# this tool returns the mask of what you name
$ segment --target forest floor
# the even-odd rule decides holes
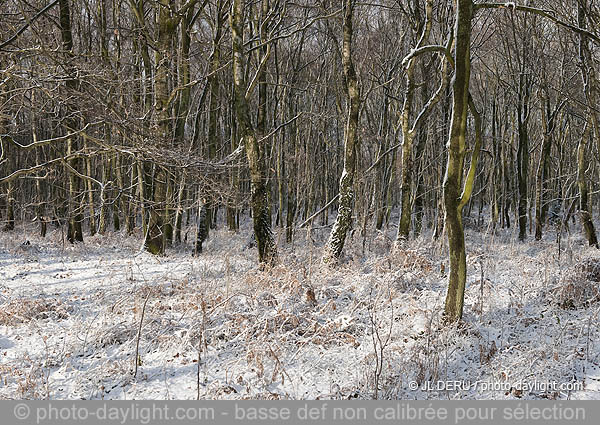
[[[600,261],[597,250],[586,247],[579,234],[562,237],[560,256],[555,232],[550,228],[542,241],[517,242],[514,230],[466,229],[468,274],[464,318],[461,326],[441,327],[448,268],[444,245],[427,234],[392,251],[393,227],[386,233],[373,231],[363,243],[359,229],[347,244],[345,261],[335,270],[319,263],[329,228],[298,232],[294,245],[288,245],[279,237],[280,265],[268,272],[258,270],[256,248],[248,248],[250,230],[248,222],[237,235],[223,229],[213,231],[200,258],[190,256],[191,244],[169,249],[166,257],[155,257],[141,251],[142,237],[117,234],[89,237],[82,244],[64,244],[60,229],[52,230],[44,240],[35,235],[34,227],[0,233],[0,399],[44,398],[57,399],[184,399],[207,398],[232,399],[260,398],[327,399],[370,398],[419,399],[600,399],[600,330],[598,293]]]

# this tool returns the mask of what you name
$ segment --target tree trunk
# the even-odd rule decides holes
[[[208,79],[209,95],[210,93],[208,116],[208,134],[207,138],[208,144],[208,156],[211,161],[216,157],[217,147],[217,132],[218,118],[220,114],[220,107],[221,87],[219,82],[217,73],[220,66],[221,49],[220,44],[222,36],[224,19],[223,14],[223,5],[221,0],[217,3],[216,16],[216,26],[213,38],[213,49],[210,60],[210,75]],[[216,208],[208,199],[205,206],[207,216],[206,220],[208,224],[205,231],[204,239],[208,238],[210,229],[213,225]],[[197,245],[202,244],[202,241],[197,241]],[[200,237],[200,230],[196,233]]]
[[[158,32],[156,54],[156,68],[154,80],[155,99],[154,106],[153,132],[156,134],[158,141],[166,147],[170,142],[170,114],[168,77],[169,67],[169,54],[172,44],[172,39],[177,26],[178,20],[170,16],[170,0],[160,0],[158,14]],[[169,175],[164,167],[156,165],[155,170],[153,202],[149,206],[149,216],[148,229],[145,242],[145,249],[155,255],[164,255],[169,230],[167,225],[169,216],[167,189]],[[170,234],[172,238],[172,225]]]
[[[98,226],[98,234],[103,235],[106,233],[108,221],[107,220],[107,209],[105,196],[105,192],[102,192],[100,198]],[[109,177],[109,160],[107,154],[100,157],[102,163],[101,180],[102,184],[107,184]]]
[[[297,139],[299,130],[295,121],[291,123],[288,134],[289,146],[288,165],[286,169],[287,197],[286,218],[286,243],[292,243],[293,237],[293,226],[296,213],[296,208],[297,201],[296,197],[297,175],[298,146],[299,146]],[[291,99],[288,104],[290,115],[292,115],[293,102]]]
[[[543,138],[536,176],[536,209],[535,213],[536,219],[536,227],[535,240],[541,240],[544,222],[545,223],[548,206],[545,202],[545,192],[547,188],[547,182],[550,172],[550,155],[552,147],[552,140],[556,117],[564,102],[556,107],[554,111],[550,112],[550,97],[547,95],[540,97],[542,103],[541,107],[542,117],[541,115],[543,134]]]
[[[580,216],[586,238],[590,246],[594,246],[600,248],[593,223],[591,217],[591,211],[590,204],[588,200],[588,193],[587,184],[585,176],[587,169],[587,164],[585,152],[585,143],[592,133],[591,128],[595,127],[598,147],[600,147],[600,137],[596,112],[593,107],[596,97],[595,89],[596,89],[595,71],[587,39],[582,35],[580,35],[579,46],[579,58],[581,63],[582,79],[584,89],[584,93],[588,102],[588,121],[586,122],[583,134],[579,142],[578,149],[577,162],[578,168],[577,179],[580,197],[579,195]],[[586,25],[584,5],[580,2],[578,8],[578,25],[584,29]]]
[[[94,202],[94,194],[93,190],[92,181],[88,179],[86,183],[87,183],[88,204],[89,214],[89,235],[94,236],[97,230],[95,213]],[[88,156],[85,160],[86,167],[86,171],[88,176],[92,176],[92,171],[91,160]]]
[[[589,246],[593,246],[599,248],[598,242],[594,226],[591,218],[588,197],[588,189],[585,175],[588,163],[586,160],[586,144],[590,131],[591,123],[586,123],[584,133],[578,143],[577,156],[577,164],[578,168],[577,173],[577,182],[579,190],[579,211],[584,233],[588,242]]]
[[[233,81],[234,85],[235,111],[239,133],[244,142],[250,171],[251,203],[254,232],[258,248],[259,260],[260,264],[273,265],[277,260],[277,251],[271,227],[270,209],[268,203],[269,190],[267,176],[265,152],[261,145],[264,141],[259,140],[251,121],[246,93],[247,87],[245,75],[246,58],[243,51],[244,45],[243,36],[244,4],[243,0],[234,0],[232,6],[231,20],[233,61]],[[263,60],[268,59],[264,55]]]
[[[519,240],[524,241],[527,236],[527,214],[528,190],[529,143],[528,126],[529,115],[529,98],[530,84],[528,76],[521,72],[519,80],[519,87],[517,111],[518,119],[518,140],[517,163],[517,178],[519,194],[518,204]]]
[[[450,261],[448,288],[445,304],[445,317],[450,322],[457,321],[462,317],[466,276],[466,257],[464,236],[461,213],[460,191],[462,179],[466,140],[466,133],[470,71],[470,54],[471,22],[473,11],[473,5],[471,0],[457,0],[457,5],[455,31],[455,73],[453,82],[452,111],[448,149],[448,158],[446,174],[444,182],[444,202]]]
[[[4,229],[5,231],[9,231],[14,230],[15,226],[14,209],[14,183],[12,180],[7,183],[6,202],[6,223]]]
[[[137,187],[138,199],[141,217],[142,231],[144,238],[148,230],[147,215],[146,203],[145,190],[145,178],[144,167],[141,159],[136,159],[135,162],[137,178]]]
[[[118,154],[114,154],[111,159],[112,167],[113,172],[114,170],[113,177],[117,181],[112,183],[116,185],[115,189],[111,191],[113,194],[112,199],[113,229],[115,232],[119,232],[121,227],[120,215],[121,211],[119,199],[123,196],[118,194],[122,193],[122,185],[121,166]]]
[[[45,199],[43,187],[42,183],[42,179],[37,178],[35,184],[36,186],[37,204],[36,212],[38,220],[40,224],[40,235],[43,239],[46,235],[47,229],[47,223],[45,215]],[[32,134],[33,142],[36,143],[38,139],[37,138],[37,133],[35,127],[35,121],[32,117]],[[36,164],[40,164],[40,153],[38,149],[36,149],[35,154],[36,160]],[[32,101],[34,96],[32,93]]]
[[[203,249],[202,245],[204,241],[208,238],[209,229],[210,225],[208,211],[208,206],[204,199],[201,199],[199,195],[199,202],[200,204],[198,209],[197,224],[197,232],[194,250],[194,255],[199,255]]]
[[[182,240],[181,235],[184,209],[183,208],[183,200],[185,191],[186,179],[186,173],[185,169],[182,173],[181,180],[178,189],[176,210],[175,217],[175,242],[179,244]]]
[[[329,263],[337,261],[341,256],[347,233],[352,224],[352,216],[354,205],[354,184],[357,162],[357,154],[360,142],[358,135],[360,96],[357,77],[352,57],[352,48],[353,26],[352,22],[355,0],[345,0],[344,7],[342,62],[344,73],[348,104],[348,118],[345,131],[344,156],[344,167],[339,184],[339,196],[338,213],[325,250],[323,261]]]
[[[75,158],[68,160],[68,165],[72,170],[66,169],[69,174],[68,181],[68,221],[67,240],[72,243],[79,241],[83,241],[82,224],[83,219],[81,209],[81,202],[77,201],[79,193],[80,180],[73,170],[78,171],[79,165],[79,161]],[[63,48],[68,58],[67,61],[73,56],[73,41],[72,37],[70,12],[68,0],[59,0],[59,19],[61,31],[61,36]],[[67,91],[75,91],[77,87],[77,82],[74,76],[76,71],[68,64],[67,69],[68,77],[65,84]],[[68,117],[65,132],[69,132],[76,128],[77,124],[75,120],[70,117],[72,110],[71,105],[67,105],[67,114]],[[74,138],[69,138],[67,142],[67,153],[68,155],[77,150],[77,140]]]

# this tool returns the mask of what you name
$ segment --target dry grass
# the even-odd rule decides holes
[[[69,315],[71,308],[58,299],[54,298],[49,299],[37,298],[23,298],[12,300],[0,306],[0,325],[7,326],[13,326],[30,322],[34,320],[44,320],[48,319],[57,320],[65,320]]]
[[[319,246],[284,247],[280,252],[281,264],[265,272],[255,266],[255,253],[237,250],[240,240],[227,241],[228,245],[195,259],[177,252],[164,259],[141,254],[129,259],[129,251],[123,250],[124,259],[89,245],[60,253],[64,258],[61,268],[73,275],[70,289],[57,279],[53,291],[64,291],[59,298],[37,298],[27,266],[13,272],[18,286],[6,287],[6,301],[0,307],[0,325],[13,327],[6,335],[14,354],[0,372],[9,381],[0,394],[23,398],[62,397],[81,398],[197,398],[262,399],[295,398],[470,398],[483,396],[475,392],[447,393],[409,392],[407,382],[423,383],[449,379],[520,380],[529,376],[534,358],[538,375],[558,379],[572,373],[570,353],[593,339],[595,330],[579,328],[589,322],[571,317],[586,310],[566,311],[559,307],[559,299],[589,299],[600,278],[600,262],[584,260],[567,273],[574,282],[559,279],[561,266],[547,260],[554,245],[536,247],[533,258],[526,246],[476,239],[469,251],[469,271],[465,303],[465,322],[462,327],[444,327],[441,319],[447,279],[438,243],[421,238],[392,249],[391,239],[381,236],[371,244],[376,250],[361,256],[361,241],[349,242],[347,256],[335,269],[321,264]],[[98,277],[88,272],[89,286],[76,282],[78,266],[87,271],[90,264],[98,269]],[[139,326],[139,374],[133,377]],[[517,397],[510,394],[482,394],[487,398]],[[24,356],[31,356],[40,366],[34,369]],[[547,302],[549,293],[558,298],[551,305]],[[38,341],[47,336],[46,350]],[[582,281],[591,286],[576,291]],[[147,300],[143,321],[142,308]]]
[[[586,258],[571,267],[561,280],[557,290],[552,292],[555,294],[555,301],[564,309],[570,309],[586,307],[600,300],[600,259],[592,258]]]

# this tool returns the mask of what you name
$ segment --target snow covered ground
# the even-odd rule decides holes
[[[542,242],[517,243],[511,229],[497,232],[467,230],[468,270],[464,323],[456,328],[440,326],[446,287],[447,254],[443,245],[426,235],[391,253],[393,228],[386,234],[374,232],[363,242],[358,230],[346,246],[347,260],[335,271],[320,264],[320,255],[328,230],[301,231],[292,247],[279,238],[281,264],[268,273],[257,269],[255,248],[248,248],[248,224],[236,235],[224,229],[213,231],[201,257],[193,258],[190,245],[169,249],[167,257],[155,257],[140,251],[141,237],[112,234],[87,238],[84,244],[63,244],[61,230],[53,230],[45,240],[36,236],[33,227],[0,234],[0,398],[103,399],[288,398],[298,399],[399,398],[405,399],[516,398],[600,399],[600,354],[597,286],[583,265],[586,258],[598,257],[598,251],[584,246],[581,236],[563,237],[560,256],[555,234],[549,233]]]

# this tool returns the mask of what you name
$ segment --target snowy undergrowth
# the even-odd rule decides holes
[[[464,320],[459,326],[441,326],[447,278],[447,263],[444,245],[425,236],[392,250],[392,229],[387,233],[373,231],[365,241],[357,234],[347,242],[345,260],[334,270],[319,263],[328,228],[299,233],[292,247],[279,240],[281,264],[268,272],[257,269],[255,248],[248,248],[248,224],[237,235],[222,229],[212,232],[201,257],[193,258],[187,245],[170,249],[166,257],[155,257],[140,251],[141,237],[112,234],[87,238],[83,244],[63,244],[60,229],[40,240],[30,228],[0,234],[0,398],[103,399],[288,398],[299,399],[398,398],[421,399],[494,398],[600,398],[600,352],[598,320],[600,305],[595,298],[579,304],[565,302],[565,284],[577,285],[577,265],[598,254],[578,237],[563,238],[560,256],[555,238],[550,232],[542,242],[517,243],[513,233],[467,230],[468,272]],[[576,382],[577,391],[546,389],[521,390],[516,382]],[[427,389],[445,380],[461,380],[460,389]]]

